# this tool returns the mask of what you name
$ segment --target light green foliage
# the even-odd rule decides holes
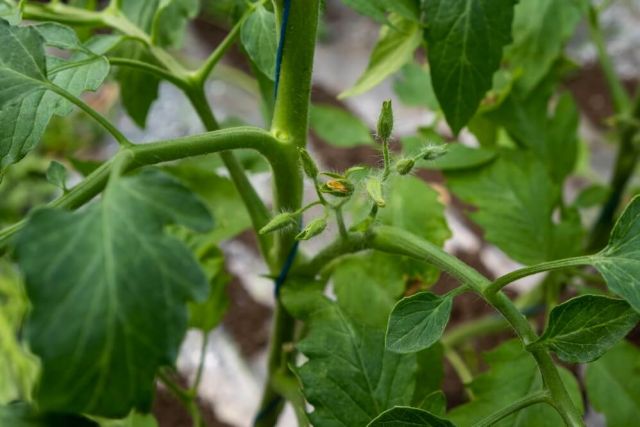
[[[514,0],[426,0],[424,3],[427,20],[426,40],[428,44],[428,54],[434,90],[449,124],[456,134],[473,116],[486,92],[492,87],[492,75],[499,67],[504,47],[511,41],[511,30]]]
[[[310,124],[312,128],[322,140],[332,145],[340,147],[350,147],[360,145],[373,143],[370,128],[358,118],[352,114],[343,109],[327,105],[315,105],[311,108],[310,115]]]
[[[430,347],[440,339],[448,322],[453,304],[453,297],[449,296],[441,297],[425,291],[399,301],[394,308],[391,314],[386,335],[386,346],[389,350],[400,353],[413,353]]]
[[[440,107],[432,87],[431,76],[429,70],[425,67],[412,62],[404,66],[401,71],[393,86],[395,92],[403,103],[409,106],[420,107],[425,107],[432,110],[437,111]]]
[[[314,411],[308,415],[312,423],[321,426],[366,425],[383,411],[396,406],[410,404],[415,384],[416,362],[415,355],[398,355],[384,350],[384,335],[381,330],[359,325],[347,317],[337,305],[326,299],[318,292],[312,306],[307,308],[309,333],[298,345],[299,349],[309,360],[296,370],[308,402],[314,406]]]
[[[562,360],[572,363],[586,363],[597,359],[626,336],[629,331],[640,321],[640,314],[636,313],[625,301],[608,298],[603,296],[586,295],[573,299],[554,308],[550,315],[548,327],[534,346],[546,346],[553,350]]]
[[[487,416],[542,388],[542,380],[532,356],[524,350],[518,341],[510,341],[485,355],[485,359],[490,367],[487,372],[475,377],[470,387],[475,396],[474,400],[453,409],[446,417],[460,427],[470,427]],[[541,426],[556,427],[564,427],[564,423],[555,409],[548,405],[541,403],[519,411],[497,423],[495,427],[537,427]],[[578,408],[582,408],[582,399],[578,383],[570,372],[564,369],[560,368],[561,377],[572,399]]]
[[[391,15],[389,24],[382,28],[378,41],[371,55],[367,68],[352,88],[342,93],[339,97],[343,98],[358,95],[368,91],[379,84],[386,78],[400,69],[406,64],[412,60],[414,52],[421,42],[421,33],[419,25],[412,21],[403,19],[395,15]]]
[[[452,423],[426,411],[421,409],[408,407],[395,407],[381,414],[368,425],[370,427],[407,427],[412,426],[435,427],[456,427]]]
[[[167,223],[176,223],[205,232],[212,224],[206,208],[181,185],[166,175],[150,170],[132,177],[122,177],[110,183],[101,201],[76,214],[47,208],[34,213],[17,240],[16,250],[21,269],[25,273],[27,293],[33,306],[28,325],[27,334],[31,348],[42,360],[42,374],[37,394],[39,405],[43,409],[118,417],[126,416],[132,408],[148,409],[153,394],[155,373],[159,366],[173,364],[187,325],[187,300],[204,300],[208,292],[207,279],[190,251],[176,239],[163,234],[162,229]],[[38,238],[39,245],[32,244]]]
[[[640,198],[636,197],[629,204],[619,219],[611,235],[609,243],[605,249],[595,256],[593,263],[604,277],[610,290],[625,299],[636,311],[640,312],[640,274]]]
[[[143,414],[132,412],[130,415],[123,419],[119,420],[100,420],[99,423],[100,427],[158,427],[158,423],[155,418],[152,414]]]
[[[468,147],[459,143],[448,144],[446,154],[432,160],[419,162],[417,166],[427,169],[446,171],[452,171],[475,168],[483,165],[491,161],[497,157],[497,152],[491,149],[475,148]],[[416,147],[415,152],[418,152],[425,147],[425,142],[423,138],[417,136],[411,137],[403,138],[402,142],[404,147]]]
[[[511,67],[517,69],[520,74],[519,83],[526,93],[532,91],[548,72],[557,58],[561,55],[565,44],[574,33],[577,25],[583,16],[583,0],[573,1],[538,0],[520,0],[516,6],[513,27],[513,44],[506,49],[505,56]]]
[[[600,359],[587,366],[585,382],[588,397],[595,410],[605,415],[607,427],[626,427],[636,424],[640,416],[640,349],[628,342],[623,341],[606,354]]]
[[[66,191],[66,182],[68,173],[65,167],[60,163],[56,161],[52,161],[49,166],[46,173],[47,180],[52,184],[61,189]]]
[[[10,0],[0,0],[0,19],[7,21],[10,25],[18,25],[21,20],[21,14],[19,9],[14,4],[10,3]]]
[[[200,6],[200,0],[160,0],[152,23],[151,37],[153,42],[161,46],[180,46],[183,42],[186,26],[189,21],[197,16]]]
[[[205,241],[197,245],[191,245],[196,247],[196,254],[201,265],[206,275],[210,285],[209,295],[204,302],[196,303],[189,303],[189,327],[196,328],[206,333],[211,331],[220,324],[229,305],[229,297],[226,292],[227,286],[231,278],[226,272],[224,268],[224,260],[223,255],[217,247],[209,248],[210,242]]]
[[[252,61],[262,73],[270,79],[274,81],[275,75],[276,53],[278,41],[278,36],[276,30],[276,20],[274,14],[261,5],[258,5],[242,26],[241,35],[241,40],[244,47]]]
[[[14,126],[0,126],[0,170],[20,160],[39,143],[50,120],[53,115],[67,115],[71,110],[71,104],[59,95],[50,91],[54,85],[76,96],[87,90],[94,91],[100,86],[108,74],[109,66],[105,58],[88,52],[80,43],[71,29],[57,24],[47,24],[25,27],[13,27],[0,19],[0,45],[4,46],[0,55],[0,117],[3,123],[13,123]],[[48,45],[78,51],[67,60],[45,55],[45,49]]]
[[[361,14],[369,16],[374,19],[383,23],[386,19],[385,12],[385,0],[342,0],[346,5],[352,8]]]
[[[519,150],[500,150],[499,158],[483,167],[466,171],[450,172],[446,174],[448,183],[453,192],[465,201],[478,207],[478,211],[470,214],[471,218],[485,230],[485,238],[496,245],[512,258],[525,264],[532,264],[577,254],[581,246],[582,230],[578,217],[572,216],[563,218],[560,222],[554,221],[553,216],[559,202],[560,189],[552,180],[542,163],[532,155]]]

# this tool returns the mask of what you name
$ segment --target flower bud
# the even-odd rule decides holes
[[[308,240],[320,234],[324,231],[327,226],[327,222],[325,218],[318,218],[311,221],[296,237],[297,240]]]
[[[296,215],[289,212],[283,212],[273,217],[264,227],[259,230],[259,234],[265,234],[270,233],[274,231],[279,230],[288,226],[296,224]]]
[[[434,160],[447,154],[448,148],[446,144],[441,144],[439,145],[433,144],[425,146],[421,151],[419,156],[426,160]]]
[[[302,164],[304,172],[309,178],[314,179],[318,176],[319,172],[318,168],[308,152],[308,151],[301,147],[299,150]]]
[[[410,173],[414,167],[415,165],[415,160],[410,158],[406,158],[399,160],[396,164],[396,168],[397,172],[401,175],[406,175]]]
[[[332,179],[334,180],[327,181],[320,189],[321,192],[329,194],[338,197],[348,197],[352,195],[354,190],[354,185],[349,181],[345,179]]]
[[[386,203],[383,197],[382,190],[382,183],[379,177],[371,177],[367,180],[366,187],[370,197],[375,202],[378,207],[385,207]]]
[[[392,104],[391,100],[387,100],[383,102],[382,107],[378,121],[377,128],[377,134],[383,141],[387,141],[391,136],[393,130],[394,120],[393,113]]]

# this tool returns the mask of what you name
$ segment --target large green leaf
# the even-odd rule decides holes
[[[371,422],[367,427],[409,427],[413,426],[432,427],[455,427],[453,423],[421,409],[409,407],[395,407],[384,412]]]
[[[524,147],[530,148],[548,169],[554,181],[561,183],[574,169],[577,161],[578,147],[578,133],[579,115],[577,107],[571,95],[567,93],[560,96],[552,112],[549,112],[549,105],[556,81],[552,76],[531,94],[526,96],[518,84],[496,110],[488,112],[486,116],[496,123],[504,127],[518,144]]]
[[[44,24],[27,27],[13,27],[0,19],[0,44],[7,47],[0,54],[0,117],[3,123],[9,123],[13,125],[0,127],[0,170],[20,160],[38,144],[50,120],[53,115],[67,115],[73,106],[65,99],[51,91],[52,86],[57,86],[76,96],[87,90],[96,90],[103,82],[109,71],[109,64],[105,58],[88,52],[88,46],[82,46],[71,29],[57,24]],[[68,60],[52,57],[47,58],[44,51],[47,46],[77,50]]]
[[[400,69],[406,64],[412,60],[414,52],[419,46],[421,41],[419,25],[412,21],[404,19],[395,15],[391,15],[390,24],[383,27],[376,45],[371,55],[367,68],[352,88],[340,94],[340,99],[361,94],[371,89],[379,84],[386,78]]]
[[[43,371],[36,397],[41,409],[123,418],[133,408],[148,409],[154,391],[154,377],[159,366],[173,364],[187,325],[187,300],[204,300],[208,291],[207,280],[191,252],[175,238],[163,234],[163,227],[171,222],[202,231],[210,227],[211,219],[204,205],[175,180],[153,169],[135,176],[119,178],[109,183],[101,200],[76,213],[47,208],[35,212],[17,238],[16,251],[20,266],[26,277],[27,292],[33,307],[27,326],[27,335],[33,352],[41,358]]]
[[[315,105],[311,108],[310,115],[310,125],[317,134],[321,138],[328,143],[340,147],[351,147],[373,143],[372,133],[368,126],[355,116],[343,109],[327,105]]]
[[[513,44],[506,49],[505,56],[512,68],[517,68],[520,75],[519,82],[526,93],[530,92],[548,72],[557,58],[561,55],[565,44],[574,33],[576,26],[580,22],[583,11],[581,10],[586,2],[581,1],[533,0],[520,0],[516,6],[513,27]]]
[[[5,427],[97,427],[98,424],[81,416],[73,415],[45,414],[38,413],[31,407],[25,403],[16,403],[6,406],[0,406],[0,426]]]
[[[518,150],[502,150],[498,159],[483,167],[466,171],[446,172],[447,180],[450,187],[455,194],[466,202],[479,208],[469,216],[484,229],[486,239],[500,248],[512,258],[525,264],[533,264],[549,260],[567,257],[579,253],[581,245],[582,229],[578,218],[574,216],[563,217],[561,221],[555,221],[554,216],[560,197],[560,189],[552,180],[543,164],[533,154]]]
[[[476,111],[485,94],[492,86],[492,76],[499,67],[504,47],[511,41],[511,28],[513,17],[514,0],[425,0],[424,4],[427,18],[427,28],[425,34],[428,45],[428,55],[434,89],[447,120],[452,129],[456,133],[467,124]]]
[[[346,316],[337,305],[324,297],[318,292],[312,303],[313,310],[308,314],[309,333],[298,345],[299,350],[308,358],[307,362],[296,370],[302,383],[304,395],[315,410],[308,415],[312,423],[318,426],[365,426],[382,412],[395,406],[410,404],[415,384],[416,362],[415,355],[399,355],[384,350],[384,334],[382,330],[358,325]]]
[[[276,54],[278,42],[278,36],[276,30],[276,19],[274,13],[269,11],[263,5],[258,5],[242,26],[241,31],[241,40],[244,47],[253,62],[263,74],[273,80],[275,77]]]
[[[442,297],[426,292],[421,292],[400,301],[394,308],[391,314],[386,335],[386,348],[392,351],[402,353],[413,353],[430,347],[440,339],[448,322],[453,304],[453,297],[449,296]]]
[[[572,363],[586,363],[597,359],[627,335],[630,330],[640,321],[640,314],[636,313],[625,301],[594,295],[584,295],[566,302],[554,308],[551,312],[547,329],[534,346],[542,345],[551,348],[562,360]]]
[[[489,371],[478,376],[472,381],[470,387],[474,394],[475,400],[455,408],[446,417],[461,427],[469,427],[497,411],[534,392],[541,390],[543,386],[542,379],[534,359],[528,352],[524,351],[519,341],[513,340],[486,354],[485,359],[490,367]],[[565,425],[561,417],[554,408],[546,404],[538,404],[519,411],[493,425],[497,427],[561,427]],[[561,377],[574,403],[581,409],[583,404],[579,385],[571,373],[560,367]]]
[[[607,427],[626,427],[636,425],[640,417],[640,349],[630,343],[623,341],[606,354],[600,359],[587,366],[585,383],[588,397],[590,402],[597,411],[606,415]]]
[[[640,197],[636,197],[629,204],[617,222],[611,234],[609,244],[601,252],[594,256],[593,263],[604,277],[610,290],[625,299],[636,311],[640,313]]]

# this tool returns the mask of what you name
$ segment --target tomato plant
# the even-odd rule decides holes
[[[586,406],[604,414],[610,427],[636,426],[640,410],[640,350],[626,337],[640,320],[640,201],[629,186],[640,152],[640,96],[629,96],[609,57],[599,21],[603,7],[584,0],[343,0],[346,5],[380,23],[381,31],[365,72],[341,99],[367,92],[394,74],[396,97],[405,104],[436,111],[434,122],[395,144],[393,102],[383,101],[375,132],[336,104],[311,106],[312,69],[323,4],[320,0],[227,1],[214,6],[232,26],[213,52],[195,67],[178,54],[187,24],[199,14],[199,0],[132,0],[48,2],[0,0],[0,164],[3,181],[0,280],[1,418],[1,426],[155,425],[148,413],[159,381],[190,411],[195,426],[205,425],[197,405],[203,365],[188,388],[175,382],[175,359],[188,327],[207,334],[219,325],[227,305],[224,254],[219,245],[246,229],[239,206],[227,204],[230,188],[242,203],[275,290],[276,303],[264,391],[253,425],[275,426],[286,401],[293,406],[300,426],[583,426]],[[564,56],[564,47],[581,22],[587,23],[613,101],[614,117],[607,123],[618,144],[611,183],[589,185],[577,196],[568,196],[567,180],[577,174],[579,154],[588,151],[578,136],[579,110],[565,83],[577,67]],[[84,95],[117,81],[124,110],[138,126],[144,127],[162,81],[174,86],[188,99],[206,132],[145,143],[135,142]],[[466,216],[482,230],[484,239],[523,267],[492,279],[442,248],[450,234],[440,193],[413,174],[422,170],[438,171],[449,195],[464,204]],[[252,77],[266,126],[222,126],[214,114],[205,85],[234,45],[239,45]],[[104,162],[91,162],[70,158],[42,170],[36,153],[50,121],[78,110],[118,144],[117,152]],[[380,167],[353,165],[345,170],[325,170],[306,148],[310,127],[324,139],[341,147],[378,144]],[[273,206],[268,206],[250,181],[251,168],[241,159],[249,149],[267,161],[273,182]],[[474,305],[484,302],[497,313],[447,327],[456,302],[470,294]],[[464,385],[465,402],[448,406],[442,388],[445,360]],[[481,357],[469,349],[482,337],[513,334]],[[528,292],[506,293],[503,289],[520,278],[547,272]],[[304,242],[323,234],[334,240],[313,254]],[[51,202],[40,184],[46,179],[60,189]],[[446,290],[436,284],[442,271],[457,283]],[[73,126],[62,127],[62,138],[72,138]],[[228,174],[214,174],[219,157]],[[476,144],[456,142],[461,134]]]

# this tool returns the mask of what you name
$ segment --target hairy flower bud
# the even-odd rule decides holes
[[[297,240],[308,240],[320,234],[324,231],[327,226],[327,222],[325,218],[318,218],[311,221],[296,237]]]
[[[406,175],[410,173],[413,169],[415,165],[415,160],[410,158],[406,158],[399,160],[396,164],[396,168],[397,172],[401,175]]]
[[[305,173],[309,178],[314,179],[318,176],[319,170],[316,164],[306,149],[300,148],[299,150],[303,169]]]
[[[367,180],[366,187],[368,192],[371,199],[375,202],[378,207],[385,207],[386,203],[383,197],[382,190],[382,183],[379,177],[371,177]]]
[[[354,190],[354,185],[349,181],[345,179],[332,179],[334,180],[327,181],[320,189],[321,192],[329,194],[338,197],[348,197],[352,195]]]
[[[387,100],[383,102],[382,107],[378,121],[377,128],[377,134],[383,141],[387,141],[391,136],[393,130],[394,122],[392,104],[391,100]]]
[[[288,212],[284,212],[275,216],[262,228],[259,231],[260,234],[265,234],[270,233],[295,224],[296,222],[296,216],[292,213]]]
[[[425,146],[421,151],[420,156],[425,160],[434,160],[445,155],[448,152],[448,148],[446,144],[442,144],[436,145],[437,144],[433,144]]]

